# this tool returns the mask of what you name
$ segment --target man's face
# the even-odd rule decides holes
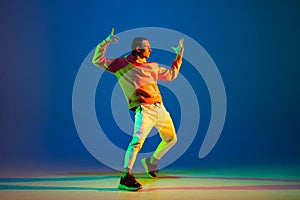
[[[139,47],[140,51],[140,55],[138,55],[142,58],[149,58],[152,51],[151,46],[150,48],[150,44],[148,40],[143,40],[140,49]]]

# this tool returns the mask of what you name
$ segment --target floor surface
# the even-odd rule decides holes
[[[300,199],[300,177],[297,175],[275,172],[267,169],[259,170],[222,170],[191,170],[163,171],[159,173],[159,179],[154,180],[148,178],[145,174],[141,173],[135,174],[138,179],[143,185],[143,190],[136,192],[131,192],[119,190],[117,188],[121,173],[119,172],[80,172],[58,173],[50,175],[29,177],[6,177],[0,178],[0,199],[7,200],[36,200],[75,199],[96,200],[94,199],[141,200],[154,199],[158,200],[163,199],[204,199],[208,200],[223,199],[256,200],[260,199],[269,200],[277,199],[279,200]]]

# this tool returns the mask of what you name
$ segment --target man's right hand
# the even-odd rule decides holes
[[[114,28],[112,28],[112,30],[110,34],[105,40],[106,43],[109,43],[113,41],[115,45],[117,43],[119,38],[117,37],[119,36],[114,35]]]

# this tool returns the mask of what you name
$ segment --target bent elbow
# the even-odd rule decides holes
[[[97,57],[93,57],[92,62],[95,66],[96,65],[98,64],[98,60]]]
[[[93,64],[98,67],[101,67],[101,64],[97,58],[93,58],[92,61]]]
[[[172,79],[173,80],[177,78],[178,77],[178,73],[174,73]]]
[[[169,77],[168,81],[171,81],[177,78],[178,74],[179,73],[173,72]]]

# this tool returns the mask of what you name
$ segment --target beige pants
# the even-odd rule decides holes
[[[146,138],[150,132],[153,127],[157,128],[158,131],[162,140],[158,146],[153,154],[154,158],[159,159],[177,142],[177,138],[174,126],[171,118],[169,113],[162,104],[143,104],[137,108],[135,112],[135,118],[134,133],[131,141],[128,147],[125,155],[124,164],[124,169],[132,169],[137,155],[141,148]]]

